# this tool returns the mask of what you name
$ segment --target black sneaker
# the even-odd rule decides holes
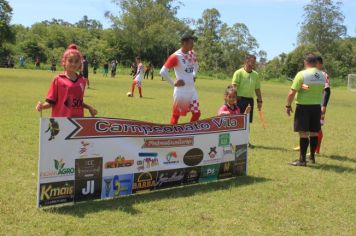
[[[304,161],[296,160],[294,161],[289,163],[290,165],[295,166],[306,166],[306,162]]]

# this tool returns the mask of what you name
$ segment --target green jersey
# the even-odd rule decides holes
[[[233,84],[237,86],[237,96],[253,98],[255,93],[255,89],[260,89],[261,85],[260,84],[260,79],[258,74],[254,69],[251,73],[246,72],[244,68],[242,68],[234,72],[232,83]]]
[[[303,105],[312,105],[321,104],[326,78],[321,71],[315,68],[311,68],[298,72],[294,79],[291,88],[292,89],[297,91],[296,98],[296,103]],[[303,84],[303,89],[302,87]]]

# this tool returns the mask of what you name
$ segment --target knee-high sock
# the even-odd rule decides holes
[[[315,157],[315,152],[318,142],[318,137],[316,136],[312,136],[309,138],[310,142],[310,157],[313,158]]]
[[[323,138],[323,133],[321,129],[320,130],[318,133],[318,141],[316,149],[316,153],[319,154],[322,140]]]
[[[300,161],[304,161],[305,163],[306,159],[306,154],[309,144],[309,138],[300,138]]]
[[[200,111],[196,113],[192,113],[192,116],[190,122],[193,122],[199,120],[201,114]]]
[[[178,124],[178,121],[180,116],[178,115],[176,115],[172,114],[170,119],[170,123],[171,125]]]
[[[142,91],[141,87],[138,87],[140,97],[142,97]]]

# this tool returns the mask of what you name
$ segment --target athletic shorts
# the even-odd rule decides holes
[[[246,108],[247,108],[247,107],[249,103],[251,107],[250,118],[250,123],[252,123],[253,119],[254,102],[254,100],[253,98],[243,97],[238,97],[237,101],[237,105],[239,108],[241,112],[242,115],[244,113]]]
[[[174,101],[173,102],[173,115],[180,116],[184,116],[189,112],[196,113],[200,113],[199,104],[197,93],[195,90],[191,91],[184,91],[175,89],[173,97]]]
[[[294,119],[294,131],[297,132],[319,132],[321,128],[320,120],[321,114],[321,109],[320,105],[303,105],[297,104],[296,107]]]

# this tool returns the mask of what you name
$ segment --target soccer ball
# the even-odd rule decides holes
[[[129,97],[132,97],[132,93],[130,92],[129,91],[126,95]]]

